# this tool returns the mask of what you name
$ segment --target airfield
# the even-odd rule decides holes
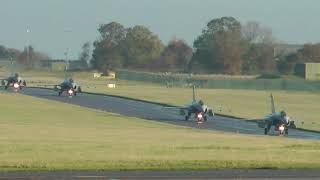
[[[65,103],[72,104],[104,111],[119,114],[126,116],[139,118],[148,120],[152,120],[176,125],[209,130],[215,130],[233,133],[249,134],[256,135],[263,135],[263,129],[257,127],[257,123],[234,118],[216,115],[207,122],[202,124],[197,124],[196,122],[188,121],[184,121],[184,116],[179,116],[176,109],[176,111],[165,109],[165,105],[120,97],[89,93],[80,93],[78,97],[70,98],[57,96],[55,91],[47,89],[31,88],[27,88],[22,91],[23,94],[57,101]],[[320,133],[311,132],[293,129],[290,129],[290,133],[288,137],[296,138],[320,140]],[[278,136],[276,132],[272,132],[274,136]]]
[[[307,130],[289,129],[289,136],[279,137],[276,132],[271,131],[271,135],[267,136],[263,135],[263,129],[258,128],[256,122],[250,119],[227,116],[216,115],[203,124],[198,124],[193,121],[184,121],[178,112],[163,107],[181,104],[181,98],[184,103],[189,103],[191,91],[189,88],[182,89],[168,89],[160,87],[140,85],[135,82],[119,82],[120,86],[115,89],[107,89],[103,82],[98,80],[86,87],[84,93],[79,93],[76,97],[58,96],[56,91],[49,88],[43,88],[43,84],[51,84],[61,78],[47,77],[46,81],[29,80],[30,86],[17,93],[0,89],[0,95],[2,102],[0,109],[2,115],[0,127],[1,144],[0,178],[17,178],[21,177],[38,178],[103,178],[138,179],[175,179],[198,178],[202,179],[215,178],[291,178],[312,178],[320,176],[316,169],[320,167],[319,161],[320,133]],[[179,92],[182,96],[178,98],[178,103],[172,103],[174,95],[165,92]],[[200,99],[204,93],[210,93],[218,91],[202,90],[197,94]],[[313,129],[318,129],[318,124],[313,124],[313,120],[305,125],[314,125]],[[145,89],[137,95],[131,89]],[[124,90],[122,83],[134,84]],[[288,95],[290,100],[299,93],[295,92]],[[264,104],[267,113],[269,106],[267,99]],[[78,78],[82,80],[80,84],[84,84],[90,81]],[[306,102],[308,103],[309,96],[303,96]],[[314,99],[315,94],[310,93],[310,99]],[[228,99],[225,95],[219,98]],[[264,169],[262,170],[246,170],[248,169]],[[238,112],[233,109],[231,113]],[[256,96],[252,93],[247,95]]]

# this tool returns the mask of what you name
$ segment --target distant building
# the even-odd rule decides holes
[[[81,71],[86,70],[88,69],[88,65],[86,61],[74,60],[76,61],[69,61],[69,70],[74,71]]]
[[[66,61],[62,60],[40,60],[39,63],[40,68],[44,68],[48,69],[52,71],[64,71],[66,67],[67,64]]]
[[[276,57],[280,55],[287,55],[298,52],[298,50],[299,50],[303,48],[303,45],[297,44],[276,44],[274,48],[274,56]]]
[[[88,68],[88,64],[84,61],[75,60],[69,61],[68,62],[64,60],[41,60],[40,59],[38,67],[48,69],[51,71],[65,71],[66,69],[66,68],[71,71],[76,71],[87,70]]]
[[[295,75],[305,78],[307,80],[320,80],[320,63],[306,63],[302,64],[297,64],[295,67]]]

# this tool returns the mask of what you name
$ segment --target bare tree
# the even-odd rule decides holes
[[[250,43],[260,44],[262,43],[267,44],[271,44],[275,43],[275,39],[273,36],[272,31],[269,27],[261,26],[258,22],[252,21],[247,23],[242,27],[242,33],[244,40],[245,40]]]
[[[258,22],[247,22],[242,28],[242,34],[246,48],[244,55],[244,59],[243,72],[253,74],[258,73],[271,73],[275,72],[276,68],[276,62],[274,58],[275,39],[272,34],[272,30],[270,28],[261,26]]]

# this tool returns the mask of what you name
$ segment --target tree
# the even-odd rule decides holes
[[[295,65],[299,63],[314,62],[320,62],[320,43],[316,43],[318,44],[304,44],[303,48],[299,50],[295,53],[292,53],[280,59],[280,60],[277,65],[278,69],[281,74],[292,74],[294,71]]]
[[[184,41],[179,39],[174,39],[169,42],[169,43],[165,48],[160,58],[156,64],[158,68],[159,67],[165,68],[166,70],[171,69],[171,70],[176,69],[184,71],[187,71],[188,67],[188,65],[192,57],[193,51],[191,47]]]
[[[19,54],[17,58],[17,59],[19,63],[24,65],[27,68],[33,68],[35,61],[44,60],[48,60],[51,58],[48,55],[42,52],[37,51],[36,52],[32,46],[27,46],[29,47],[25,47],[24,51]],[[12,52],[14,52],[13,50]]]
[[[254,21],[252,21],[247,23],[242,27],[242,31],[243,37],[248,43],[256,43],[260,41],[261,42],[260,38],[258,38],[261,34],[261,28],[259,23]]]
[[[301,51],[302,55],[306,62],[320,62],[320,43],[316,43],[318,44],[305,44],[302,50]]]
[[[13,48],[8,48],[7,50],[11,58],[12,56],[13,59],[17,59],[18,57],[22,52],[20,50]]]
[[[90,42],[85,42],[82,47],[82,51],[80,55],[79,56],[79,60],[82,61],[86,62],[88,64],[90,60],[90,50],[91,52],[90,48],[91,46]]]
[[[35,54],[34,50],[32,46],[27,46],[29,47],[25,47],[23,52],[19,54],[21,55],[18,56],[18,59],[17,59],[19,63],[27,66],[31,66],[32,64],[33,59],[34,61]]]
[[[194,59],[200,64],[211,69],[214,72],[218,73],[237,74],[241,74],[242,58],[242,47],[241,24],[235,18],[231,17],[224,17],[212,20],[207,24],[207,28],[203,30],[202,34],[196,39],[194,43],[194,47],[196,50]]]
[[[287,74],[285,75],[292,74],[294,71],[295,65],[298,63],[303,63],[304,60],[303,55],[300,50],[300,52],[294,53],[292,53],[283,58],[280,59],[277,64],[277,67],[280,74]]]
[[[93,67],[102,71],[105,72],[109,70],[114,70],[115,68],[122,67],[125,61],[125,57],[122,50],[119,46],[108,46],[108,44],[104,44],[103,42],[97,43],[97,42],[94,44],[95,48],[93,52],[92,59],[92,61],[91,62]]]
[[[112,22],[108,24],[103,24],[99,26],[98,30],[101,36],[100,39],[100,41],[104,41],[111,44],[117,45],[119,44],[125,39],[127,31],[124,26],[119,23],[115,22]]]
[[[100,25],[98,29],[100,36],[99,40],[98,40],[93,43],[94,47],[94,49],[92,55],[92,60],[91,62],[94,68],[104,71],[107,71],[114,68],[121,67],[124,63],[125,58],[125,54],[122,47],[122,44],[126,37],[127,31],[122,25],[116,22],[110,22],[112,23]]]
[[[232,74],[241,74],[242,64],[242,50],[241,41],[238,36],[238,35],[232,33],[228,33],[224,35],[221,35],[223,34],[217,36],[216,39],[217,39],[217,43],[215,49],[215,56],[218,66],[223,68],[223,73]]]
[[[267,27],[263,27],[257,22],[249,22],[243,26],[242,31],[243,41],[246,47],[244,53],[243,58],[244,62],[243,67],[243,72],[247,74],[268,73],[275,72],[276,68],[276,62],[274,56],[275,41],[272,35],[272,30]]]
[[[8,51],[4,46],[0,45],[0,58],[9,58],[10,56]]]
[[[163,44],[157,35],[153,34],[149,29],[143,26],[136,26],[128,29],[126,38],[123,45],[126,55],[126,66],[131,67],[147,67],[151,65],[155,60],[159,58],[164,48]]]

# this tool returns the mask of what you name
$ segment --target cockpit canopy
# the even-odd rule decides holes
[[[280,115],[282,118],[287,116],[286,112],[284,111],[282,111],[281,110]]]

